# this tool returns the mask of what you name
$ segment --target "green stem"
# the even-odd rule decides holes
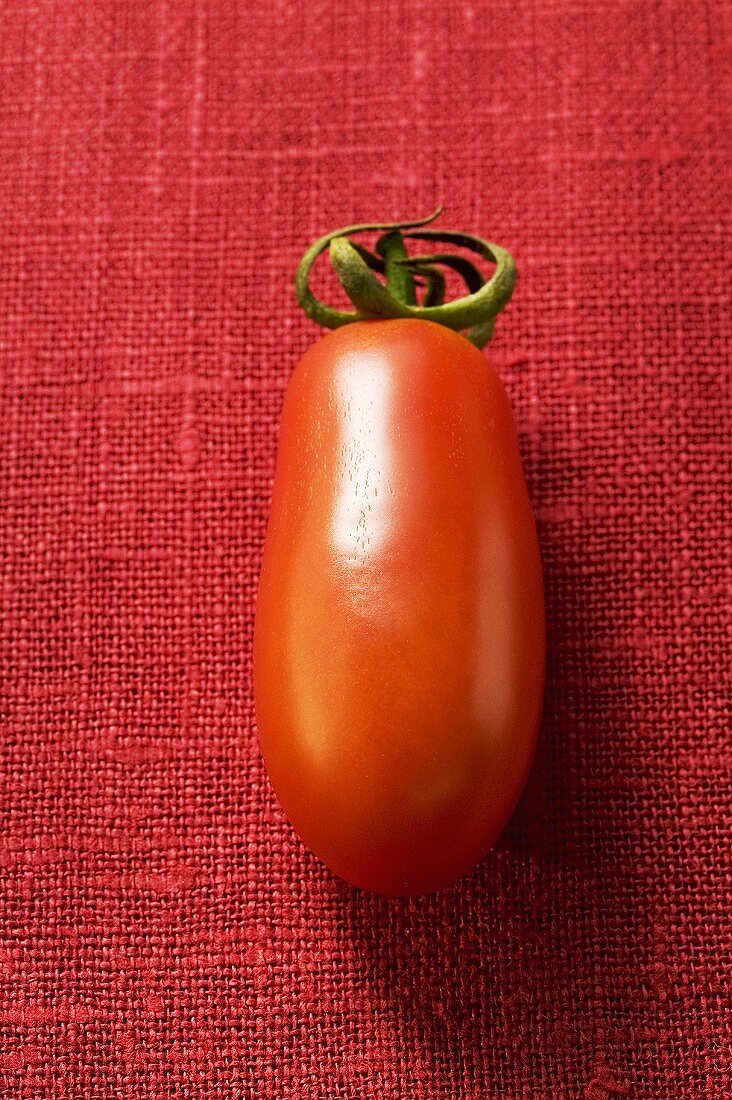
[[[432,215],[415,221],[394,223],[373,223],[354,225],[330,232],[314,242],[302,257],[295,274],[295,287],[298,301],[308,317],[327,328],[336,328],[354,321],[366,319],[365,315],[359,312],[337,310],[329,307],[315,297],[309,286],[310,273],[316,260],[336,239],[363,232],[424,227],[433,222],[442,212],[442,207],[438,207]]]
[[[440,210],[422,221],[354,226],[327,234],[308,249],[298,267],[295,280],[298,299],[307,315],[325,328],[336,328],[356,321],[404,318],[428,320],[465,334],[467,339],[481,348],[490,339],[497,316],[510,300],[516,280],[516,267],[511,254],[501,247],[469,234],[424,228],[439,215]],[[309,286],[310,272],[318,256],[328,250],[338,278],[355,308],[350,311],[334,309],[315,297]],[[487,282],[477,267],[458,254],[438,253],[409,258],[404,242],[404,237],[467,248],[496,267]],[[436,265],[447,266],[457,271],[465,281],[469,294],[445,304]],[[348,238],[352,234],[373,230],[386,231],[377,244],[379,257]],[[422,305],[417,302],[414,273],[428,277],[431,286]],[[386,284],[376,277],[383,263]]]
[[[413,306],[417,304],[416,290],[412,272],[400,262],[409,258],[402,234],[399,230],[394,230],[381,237],[376,246],[377,252],[384,258],[387,291],[396,299],[404,304]]]

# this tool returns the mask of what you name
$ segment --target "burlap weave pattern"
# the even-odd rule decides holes
[[[5,0],[0,6],[0,768],[0,1098],[271,1100],[726,1100],[732,1092],[729,1009],[730,936],[729,547],[729,90],[723,0],[450,0],[294,3],[223,0]],[[546,568],[550,663],[539,763],[527,796],[496,850],[458,887],[421,901],[374,899],[337,882],[297,841],[274,800],[258,755],[251,697],[251,626],[283,392],[294,363],[318,332],[298,311],[290,285],[297,257],[320,232],[354,221],[424,214],[444,201],[447,224],[491,237],[516,253],[520,284],[490,349],[513,402]]]

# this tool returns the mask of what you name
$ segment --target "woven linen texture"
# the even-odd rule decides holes
[[[722,0],[521,0],[325,2],[4,0],[0,22],[0,453],[0,769],[0,1098],[271,1100],[726,1100],[731,1095],[729,998],[731,881],[728,604],[729,428],[729,89]],[[299,253],[320,233],[354,221],[425,215],[443,200],[447,225],[491,237],[515,251],[521,282],[489,351],[512,397],[545,562],[550,656],[539,760],[528,792],[497,848],[462,884],[424,900],[367,897],[333,878],[299,843],[274,800],[258,754],[251,691],[251,629],[283,393],[294,364],[319,333],[297,310],[290,284]]]

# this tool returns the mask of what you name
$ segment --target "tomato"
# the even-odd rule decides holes
[[[388,894],[423,894],[453,882],[481,861],[508,821],[529,772],[536,742],[544,679],[544,613],[540,556],[509,403],[499,378],[480,351],[460,334],[425,319],[357,321],[324,336],[304,355],[291,380],[285,399],[272,505],[259,588],[254,645],[255,702],[261,748],[275,792],[302,841],[336,873],[353,885]]]

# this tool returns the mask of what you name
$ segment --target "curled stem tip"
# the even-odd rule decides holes
[[[428,217],[409,222],[364,224],[339,229],[320,238],[305,253],[297,269],[295,281],[298,300],[308,316],[326,328],[337,328],[355,321],[379,319],[410,318],[430,320],[457,331],[464,331],[469,340],[481,348],[491,337],[496,317],[510,299],[516,281],[516,268],[511,253],[500,247],[470,234],[426,228],[442,214],[442,206]],[[315,297],[309,285],[310,273],[318,257],[327,250],[340,282],[354,307],[352,311],[334,309]],[[476,265],[462,254],[442,251],[410,257],[405,246],[405,239],[452,245],[467,249],[496,266],[493,274],[486,280]],[[445,302],[445,278],[441,268],[455,270],[465,283],[468,294],[453,301]],[[353,235],[373,231],[382,233],[373,252],[351,239]],[[421,304],[417,300],[415,276],[422,278],[427,286]],[[384,275],[387,282],[382,282],[376,275]]]

